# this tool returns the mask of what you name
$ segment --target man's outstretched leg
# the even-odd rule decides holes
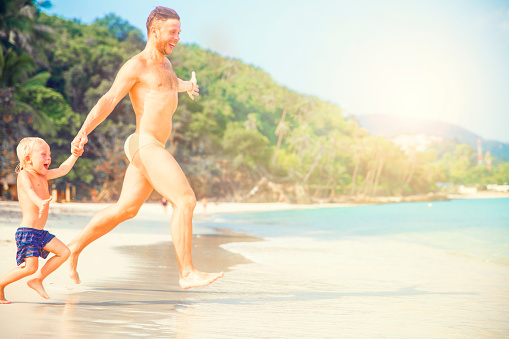
[[[148,145],[139,150],[133,160],[133,164],[145,175],[155,189],[173,205],[173,210],[171,222],[171,234],[177,257],[180,275],[179,284],[184,289],[209,285],[223,276],[223,272],[217,273],[207,273],[199,271],[194,267],[191,256],[192,242],[192,224],[193,212],[196,205],[196,198],[183,172],[178,164],[171,154],[164,149],[154,145]]]
[[[97,213],[80,233],[68,244],[71,254],[69,258],[70,278],[79,285],[80,281],[77,271],[77,265],[79,256],[83,249],[91,243],[114,229],[120,223],[134,217],[153,190],[151,185],[138,169],[136,169],[133,165],[129,165],[126,172],[124,180],[121,194],[118,201],[102,210]]]

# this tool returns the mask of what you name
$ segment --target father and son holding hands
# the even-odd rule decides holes
[[[42,284],[43,280],[67,260],[69,260],[70,278],[76,283],[80,283],[77,266],[79,256],[86,246],[109,232],[122,222],[134,217],[154,189],[172,204],[171,233],[179,268],[179,284],[184,289],[208,285],[222,277],[223,273],[204,273],[194,267],[191,256],[193,211],[196,205],[196,199],[185,175],[173,156],[164,148],[172,130],[172,117],[178,105],[178,92],[187,92],[192,100],[199,91],[194,71],[190,81],[183,81],[177,77],[166,55],[170,55],[180,39],[180,18],[174,10],[159,5],[150,14],[147,20],[147,44],[143,51],[134,56],[121,67],[109,91],[103,95],[89,113],[76,137],[71,144],[71,156],[56,169],[49,169],[51,154],[49,145],[41,138],[23,138],[17,148],[19,163],[17,185],[19,201],[23,217],[15,236],[17,247],[17,267],[0,279],[0,304],[11,303],[5,299],[4,290],[6,286],[27,276],[35,274],[26,284],[45,298],[49,298]],[[90,133],[112,112],[115,107],[128,93],[136,116],[136,130],[125,142],[125,152],[129,162],[125,175],[122,190],[118,201],[98,212],[78,235],[67,246],[51,234],[43,229],[47,220],[50,199],[48,181],[66,175],[81,155]],[[46,258],[50,252],[54,254],[38,272],[38,257]]]

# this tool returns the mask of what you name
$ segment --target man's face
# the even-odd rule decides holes
[[[159,26],[155,29],[155,33],[156,43],[158,50],[163,54],[167,55],[171,54],[180,39],[179,35],[181,31],[180,28],[180,20],[171,19],[166,21],[159,23]]]

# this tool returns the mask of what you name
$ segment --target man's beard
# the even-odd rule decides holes
[[[166,43],[162,42],[157,45],[157,48],[161,54],[166,55],[168,55],[172,53],[172,49],[170,49],[168,53],[166,49],[170,47],[168,47],[169,43]]]

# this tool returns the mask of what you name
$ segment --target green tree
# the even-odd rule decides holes
[[[118,16],[113,13],[109,13],[104,17],[97,20],[93,23],[99,26],[107,28],[117,39],[119,41],[123,41],[127,40],[129,36],[133,31],[135,32],[139,30],[133,26],[126,20]]]
[[[345,118],[340,107],[315,97],[301,94],[280,86],[264,71],[235,59],[225,58],[194,45],[179,44],[170,58],[177,76],[188,80],[193,70],[197,73],[201,95],[191,102],[185,93],[179,93],[179,104],[173,116],[173,129],[169,139],[169,150],[183,167],[197,196],[209,196],[213,192],[219,196],[241,199],[265,176],[274,182],[293,183],[295,191],[308,192],[318,199],[335,199],[336,193],[367,196],[426,193],[432,189],[436,180],[464,183],[500,182],[506,178],[503,163],[494,158],[492,171],[476,166],[474,150],[452,143],[435,144],[432,151],[406,153],[387,140],[369,135],[352,117]],[[51,27],[53,40],[38,45],[34,40],[24,39],[33,47],[31,55],[19,40],[2,41],[0,104],[4,115],[0,121],[0,132],[4,135],[36,134],[47,137],[60,153],[68,154],[69,143],[80,123],[100,97],[109,89],[120,66],[144,47],[143,34],[123,19],[111,13],[90,25],[40,13],[36,10],[33,19],[25,15],[20,22],[36,22],[29,30],[5,16],[0,18],[0,32],[16,29],[26,35],[34,36],[35,25]],[[105,122],[95,130],[89,140],[85,155],[71,176],[76,183],[89,184],[100,190],[103,198],[116,198],[127,162],[121,148],[125,139],[135,128],[135,115],[127,96],[119,104]],[[22,1],[6,0],[12,18],[22,15],[14,10]],[[45,130],[38,113],[49,122],[50,130]],[[6,13],[7,9],[0,6],[0,12]],[[41,60],[48,59],[48,68]]]
[[[276,147],[272,161],[272,165],[275,165],[280,147],[281,147],[281,143],[284,136],[289,133],[289,128],[285,121],[286,114],[286,110],[283,110],[283,113],[279,122],[276,128],[275,133],[278,137]]]
[[[443,157],[441,166],[442,170],[446,172],[451,181],[456,184],[463,184],[469,172],[475,165],[476,153],[474,149],[468,145],[464,144],[459,144],[455,149],[453,154],[447,154]]]
[[[37,19],[40,13],[40,8],[49,8],[51,5],[50,1],[41,1],[35,2],[31,0],[2,0],[0,7],[0,39],[3,52],[10,50],[10,53],[14,53],[20,55],[22,51],[27,53],[41,65],[47,65],[47,60],[38,47],[51,40],[52,29],[49,26],[38,24]]]
[[[267,158],[270,150],[267,147],[268,143],[268,139],[256,130],[248,129],[240,122],[229,122],[225,131],[222,144],[226,155],[234,155],[233,164],[236,166],[247,165],[253,170],[260,166],[267,167]]]

